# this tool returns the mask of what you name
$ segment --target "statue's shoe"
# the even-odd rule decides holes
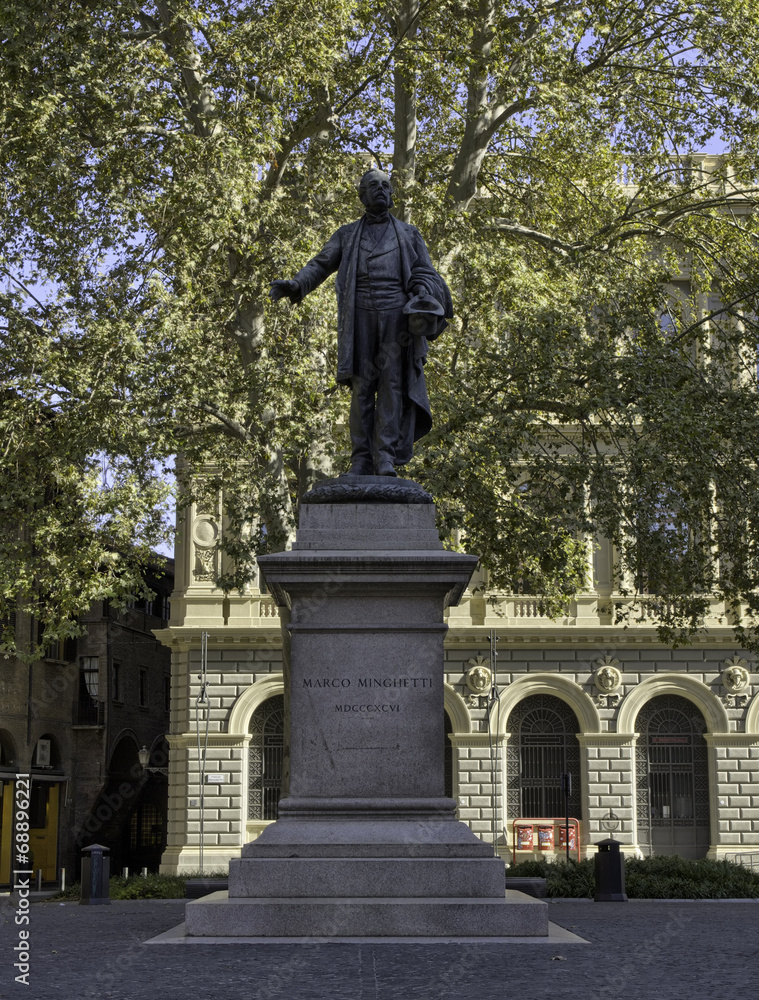
[[[397,473],[395,469],[391,464],[387,463],[379,466],[375,471],[375,475],[380,476],[394,477],[397,478]]]

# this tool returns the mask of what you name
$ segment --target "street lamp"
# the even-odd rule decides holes
[[[151,773],[160,773],[168,777],[168,768],[154,767],[148,766],[150,761],[151,752],[144,744],[138,752],[138,758],[143,771]]]

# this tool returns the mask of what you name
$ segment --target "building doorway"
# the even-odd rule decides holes
[[[640,733],[636,754],[638,842],[644,854],[677,855],[689,858],[702,858],[708,850],[710,838],[707,748],[704,736],[706,725],[703,715],[691,701],[676,695],[654,697],[639,711],[635,729]]]
[[[248,789],[248,820],[268,821],[276,820],[281,790],[284,750],[284,723],[285,719],[284,696],[278,695],[268,699],[256,709],[251,719],[250,728],[251,738],[249,746]]]
[[[122,846],[123,857],[130,872],[136,872],[146,868],[153,873],[158,871],[162,854],[166,846],[166,816],[162,809],[160,798],[165,799],[165,788],[162,789],[158,782],[151,783],[158,787],[151,789],[148,781],[130,817]],[[157,795],[160,801],[155,801]]]
[[[561,817],[565,815],[565,802],[560,775],[565,772],[572,773],[572,790],[569,800],[569,815],[581,820],[580,771],[580,749],[576,734],[579,730],[577,719],[571,708],[559,698],[551,695],[535,695],[522,700],[511,712],[507,724],[507,731],[512,734],[507,745],[507,814],[509,819],[524,817]]]
[[[43,881],[54,881],[57,877],[59,827],[60,785],[62,778],[61,754],[58,742],[52,734],[48,733],[38,739],[32,756],[30,802],[29,809],[29,845],[35,873],[41,869]]]
[[[14,828],[14,804],[15,784],[13,780],[3,780],[0,784],[0,885],[10,884],[11,861],[12,855]]]
[[[14,838],[14,816],[15,808],[14,804],[16,771],[15,760],[16,755],[12,738],[6,731],[0,729],[0,885],[10,883],[11,861]]]
[[[29,812],[29,843],[34,873],[42,869],[42,877],[44,881],[53,881],[57,879],[57,861],[59,802],[59,787],[57,783],[40,782],[32,779]]]

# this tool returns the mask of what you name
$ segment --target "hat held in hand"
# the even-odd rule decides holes
[[[441,317],[445,314],[442,306],[436,299],[429,295],[424,294],[415,295],[407,302],[403,308],[403,312],[408,315],[421,314]]]

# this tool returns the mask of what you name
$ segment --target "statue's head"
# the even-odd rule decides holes
[[[369,210],[375,212],[385,210],[392,206],[392,185],[389,175],[383,171],[373,168],[365,173],[360,180],[358,190],[360,200]]]

